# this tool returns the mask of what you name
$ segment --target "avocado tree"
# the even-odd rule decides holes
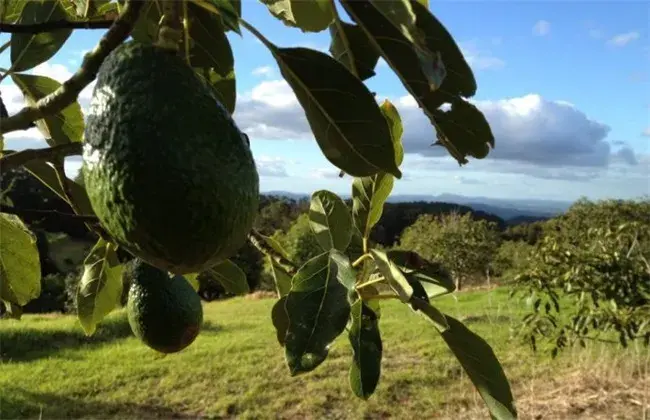
[[[24,93],[26,106],[15,115],[0,115],[0,134],[23,130],[35,125],[48,142],[49,148],[2,152],[2,171],[22,166],[70,205],[70,212],[51,215],[79,219],[99,237],[85,264],[77,296],[78,318],[89,336],[103,318],[115,308],[121,295],[119,249],[173,276],[183,275],[195,288],[197,275],[207,272],[233,294],[248,292],[245,276],[230,259],[247,239],[266,255],[271,264],[279,297],[270,315],[291,376],[313,371],[327,359],[330,344],[345,332],[353,352],[349,374],[350,387],[355,395],[366,400],[373,394],[380,379],[382,352],[379,303],[386,298],[398,300],[429,320],[467,372],[494,418],[515,418],[517,414],[509,384],[491,346],[456,319],[436,308],[434,298],[456,290],[446,271],[409,250],[382,251],[367,240],[396,181],[402,177],[402,125],[398,109],[387,100],[379,103],[364,82],[372,77],[381,57],[417,102],[435,130],[433,145],[444,148],[462,166],[471,158],[483,159],[495,145],[490,126],[481,112],[468,101],[477,90],[474,76],[450,33],[430,11],[426,0],[322,0],[316,1],[262,0],[272,15],[301,32],[330,31],[330,54],[303,47],[284,47],[271,42],[242,16],[242,2],[225,0],[140,1],[74,0],[43,1],[5,0],[0,2],[1,30],[13,36],[1,49],[10,51],[11,67],[0,70],[2,79],[9,77]],[[232,118],[237,98],[233,55],[227,35],[240,36],[246,30],[267,47],[302,107],[316,142],[329,162],[352,179],[352,205],[326,189],[311,194],[308,223],[321,252],[300,265],[291,260],[277,241],[252,229],[258,203],[258,178],[246,135],[240,132]],[[1,297],[14,317],[20,317],[20,307],[39,295],[38,255],[32,234],[22,221],[20,208],[5,206],[1,217]],[[50,59],[63,46],[74,29],[108,29],[71,78],[61,84],[47,77],[27,74],[27,70]],[[65,156],[82,155],[84,186],[67,178],[62,167]],[[89,113],[84,120],[77,96],[91,81],[96,81]]]
[[[454,212],[437,216],[426,214],[420,216],[413,225],[406,228],[401,237],[400,247],[418,252],[424,258],[431,261],[437,261],[450,271],[454,279],[456,289],[460,290],[465,280],[475,275],[483,276],[488,269],[499,246],[499,233],[496,229],[494,223],[483,220],[474,220],[469,212],[463,215]]]

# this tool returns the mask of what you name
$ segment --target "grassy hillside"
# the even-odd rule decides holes
[[[2,359],[0,382],[0,418],[150,418],[154,417],[251,418],[486,418],[486,411],[466,376],[427,321],[396,302],[384,304],[384,313],[391,312],[380,323],[384,341],[384,359],[382,377],[376,393],[368,402],[356,400],[348,390],[347,373],[351,354],[344,335],[335,342],[328,360],[312,374],[291,378],[285,365],[282,349],[277,344],[269,313],[274,300],[248,297],[204,304],[206,327],[194,344],[181,353],[161,358],[133,338],[123,312],[113,312],[93,337],[86,338],[73,316],[25,315],[22,321],[0,320],[0,352]],[[442,309],[461,320],[488,340],[503,363],[512,384],[522,418],[643,418],[644,408],[650,411],[650,355],[647,349],[631,348],[624,351],[599,342],[588,348],[568,351],[552,363],[546,355],[532,354],[528,348],[509,339],[509,327],[518,325],[523,303],[508,302],[506,289],[466,292],[440,299]]]

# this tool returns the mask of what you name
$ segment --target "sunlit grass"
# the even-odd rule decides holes
[[[270,318],[273,299],[238,298],[204,305],[206,325],[196,342],[182,352],[161,358],[133,337],[122,310],[111,314],[93,337],[85,337],[75,317],[25,315],[22,321],[0,320],[0,351],[3,360],[0,377],[0,418],[68,418],[72,417],[115,418],[190,417],[235,418],[488,418],[479,396],[430,323],[397,302],[384,303],[380,325],[384,341],[384,357],[381,381],[374,396],[367,403],[356,399],[348,389],[347,374],[351,354],[345,334],[335,342],[327,361],[312,373],[291,378],[285,365],[283,349],[278,345]],[[522,314],[523,302],[507,300],[507,290],[495,289],[490,291],[466,292],[438,299],[441,310],[461,320],[490,343],[503,364],[510,379],[523,419],[542,413],[544,418],[613,418],[643,418],[643,406],[649,404],[647,396],[649,374],[647,349],[632,348],[625,351],[600,344],[566,352],[552,363],[546,354],[534,354],[522,344],[510,339],[510,326],[516,325]]]

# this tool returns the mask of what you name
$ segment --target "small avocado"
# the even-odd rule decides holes
[[[150,348],[163,353],[174,353],[182,350],[194,342],[200,331],[203,321],[203,311],[201,301],[199,296],[184,277],[180,275],[172,275],[148,264],[141,260],[135,260],[127,301],[127,316],[133,333]]]
[[[157,268],[177,274],[200,272],[234,255],[245,242],[258,211],[259,201],[259,177],[246,135],[241,132],[210,86],[177,54],[151,44],[127,41],[111,52],[99,68],[85,127],[82,171],[91,205],[103,227],[118,245]]]

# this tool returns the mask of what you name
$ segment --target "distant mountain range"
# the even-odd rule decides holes
[[[451,194],[429,195],[397,195],[389,196],[388,202],[443,202],[468,206],[476,210],[493,214],[509,222],[518,221],[532,221],[552,217],[564,212],[571,206],[573,202],[565,201],[530,199],[497,199],[485,197],[469,197]],[[310,195],[280,191],[269,191],[262,194],[269,195],[284,196],[294,199],[308,199]],[[342,198],[346,199],[350,198],[350,194],[341,194]]]

